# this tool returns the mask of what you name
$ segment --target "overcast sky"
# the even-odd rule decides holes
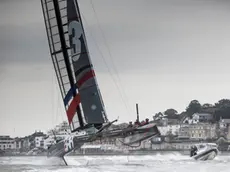
[[[223,98],[229,98],[230,92],[230,21],[230,1],[218,0],[99,0],[93,0],[95,10],[112,56],[110,56],[94,13],[90,0],[79,0],[80,7],[86,33],[89,49],[105,104],[107,113],[110,120],[119,117],[120,122],[135,120],[135,103],[139,102],[141,118],[150,117],[158,111],[164,111],[168,108],[175,108],[179,112],[183,111],[192,99],[197,99],[202,103],[213,103]],[[25,136],[37,130],[46,131],[66,118],[50,57],[40,2],[40,0],[0,0],[0,135]],[[103,61],[102,54],[106,62]]]

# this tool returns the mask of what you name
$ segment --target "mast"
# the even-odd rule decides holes
[[[137,102],[136,104],[136,108],[137,118],[138,123],[139,121],[139,110]]]

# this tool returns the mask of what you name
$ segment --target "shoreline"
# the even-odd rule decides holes
[[[173,154],[189,155],[189,150],[147,150],[149,151],[145,150],[147,151],[135,151],[127,153],[118,152],[114,152],[94,153],[87,153],[83,154],[79,153],[71,153],[68,155],[65,156],[138,156],[153,155],[162,154],[160,155]],[[0,155],[0,157],[37,157],[46,156],[46,153],[42,153],[44,154],[33,155],[17,154],[10,154]],[[230,151],[220,151],[219,155],[230,155]]]

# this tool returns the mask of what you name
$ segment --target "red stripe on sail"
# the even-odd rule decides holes
[[[91,70],[87,72],[77,81],[77,87],[80,88],[84,82],[85,82],[89,79],[95,76],[94,70]]]
[[[66,112],[67,114],[69,125],[71,123],[73,118],[76,111],[77,106],[80,104],[80,96],[78,93],[74,98],[70,104],[70,105],[67,110]]]

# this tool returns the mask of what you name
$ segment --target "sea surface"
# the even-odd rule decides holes
[[[214,160],[210,161],[196,161],[187,156],[182,155],[178,153],[172,153],[168,154],[145,155],[129,156],[69,156],[65,158],[69,166],[65,166],[61,160],[56,158],[36,157],[0,157],[0,172],[230,172],[230,155],[221,155],[217,156]]]

